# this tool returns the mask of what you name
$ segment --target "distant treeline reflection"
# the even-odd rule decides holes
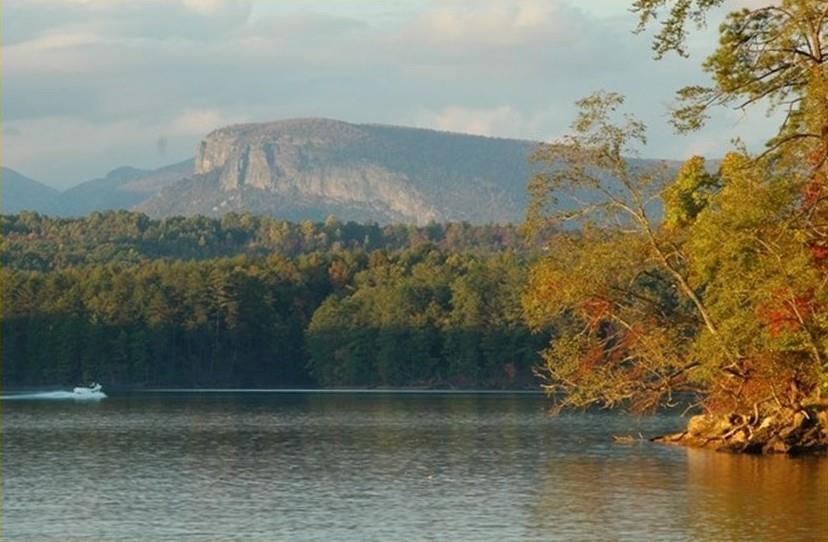
[[[292,224],[265,217],[230,215],[218,220],[199,217],[154,221],[133,212],[109,212],[78,219],[54,219],[28,213],[3,217],[3,384],[32,386],[76,383],[93,379],[124,386],[406,386],[525,387],[533,382],[532,369],[547,338],[531,334],[522,321],[520,301],[529,253],[513,226],[432,225],[424,227],[342,224],[332,218],[323,224]]]

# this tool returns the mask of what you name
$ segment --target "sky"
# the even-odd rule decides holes
[[[601,88],[626,94],[628,110],[648,123],[650,144],[642,153],[648,157],[682,159],[695,154],[720,157],[737,135],[756,148],[770,135],[774,123],[762,114],[720,110],[706,129],[688,136],[675,135],[667,122],[675,89],[708,81],[698,66],[716,43],[712,29],[692,34],[689,59],[653,60],[648,36],[632,34],[637,20],[622,0],[2,0],[2,163],[61,190],[124,165],[150,169],[189,158],[207,133],[228,124],[306,117],[327,117],[358,123],[386,123],[494,136],[548,141],[566,134],[575,113],[574,101]]]

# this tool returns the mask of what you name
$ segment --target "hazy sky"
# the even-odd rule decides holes
[[[652,157],[681,158],[697,153],[719,156],[737,133],[754,145],[763,140],[772,124],[760,114],[748,117],[722,110],[708,129],[692,136],[674,136],[667,123],[667,108],[677,87],[706,81],[697,66],[716,40],[712,32],[693,35],[692,58],[653,62],[648,37],[632,35],[636,19],[626,11],[628,0],[2,0],[3,164],[61,189],[119,166],[154,167],[191,157],[199,140],[212,129],[232,123],[321,116],[356,122],[390,123],[497,136],[547,140],[565,134],[574,114],[573,101],[597,89],[617,90],[628,95],[629,109],[649,123],[651,143],[645,154]]]

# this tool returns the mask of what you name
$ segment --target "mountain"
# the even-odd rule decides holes
[[[148,170],[129,167],[123,167],[110,171],[105,177],[84,182],[67,190],[60,195],[58,213],[65,216],[81,216],[96,210],[117,209],[130,209],[151,197],[167,186],[193,174],[193,160],[189,159],[184,161],[154,170]]]
[[[234,125],[213,131],[200,144],[195,158],[154,170],[124,167],[60,193],[9,170],[3,211],[9,213],[24,209],[65,216],[76,216],[107,209],[133,209],[157,218],[178,215],[220,216],[229,212],[247,211],[294,221],[308,219],[320,221],[332,214],[345,221],[426,224],[430,222],[467,221],[473,224],[522,222],[528,202],[527,185],[533,171],[528,159],[538,142],[495,138],[422,129],[370,124],[353,124],[329,119],[298,119],[259,124]]]
[[[45,214],[56,214],[58,207],[58,198],[60,194],[57,190],[31,179],[10,168],[0,167],[0,190],[2,205],[2,212],[9,214],[17,213],[23,210],[30,210]]]
[[[538,143],[382,125],[353,124],[327,119],[294,119],[262,124],[235,125],[214,131],[200,144],[195,161],[193,176],[168,186],[135,208],[153,216],[205,214],[213,216],[240,210],[269,214],[288,219],[321,219],[332,213],[344,220],[389,222],[426,223],[430,221],[513,222],[522,220],[527,203],[527,185],[531,172],[528,157]]]
[[[12,169],[2,167],[2,212],[9,214],[27,210],[55,216],[82,216],[94,211],[117,209],[131,209],[159,192],[164,188],[193,174],[193,158],[184,161],[152,170],[124,167],[110,171],[105,177],[84,182],[61,192],[29,178]]]

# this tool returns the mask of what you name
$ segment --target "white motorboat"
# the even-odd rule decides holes
[[[99,383],[94,383],[88,387],[75,387],[73,390],[73,396],[77,399],[102,399],[107,397],[105,393],[102,391],[102,387]]]

